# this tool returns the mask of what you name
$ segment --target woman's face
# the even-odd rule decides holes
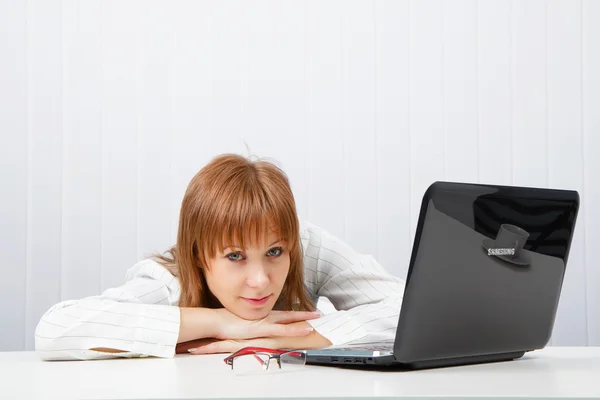
[[[207,284],[211,292],[225,308],[239,317],[250,320],[265,318],[273,308],[281,292],[290,268],[290,255],[285,243],[281,241],[279,236],[272,231],[260,243],[256,243],[247,249],[242,249],[232,242],[223,252],[217,252],[215,258],[209,260],[209,268],[203,269]]]

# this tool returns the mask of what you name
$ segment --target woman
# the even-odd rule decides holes
[[[350,343],[388,340],[394,338],[405,282],[392,276],[370,256],[359,254],[318,226],[298,221],[294,198],[286,175],[277,166],[265,161],[251,161],[235,154],[216,157],[196,174],[188,186],[181,207],[176,245],[167,252],[139,262],[128,271],[124,285],[106,290],[102,295],[60,302],[49,309],[40,320],[35,332],[36,351],[45,360],[92,359],[147,356],[168,357],[184,352],[195,354],[234,352],[243,347],[252,346],[285,349],[310,349]],[[324,316],[314,310],[319,296],[327,297],[337,309]]]

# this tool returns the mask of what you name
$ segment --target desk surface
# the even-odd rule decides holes
[[[223,355],[194,356],[181,355],[171,359],[147,358],[92,361],[45,362],[39,360],[34,352],[0,352],[0,397],[9,399],[66,399],[70,398],[91,399],[174,399],[215,398],[244,399],[269,398],[352,399],[373,398],[387,399],[394,398],[484,398],[488,399],[541,398],[600,398],[600,347],[549,347],[543,350],[528,353],[521,359],[509,362],[413,371],[380,372],[349,370],[332,367],[306,366],[300,371],[268,373],[251,376],[236,376],[222,361]]]

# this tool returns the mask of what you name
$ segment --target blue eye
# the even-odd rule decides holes
[[[241,254],[239,253],[231,253],[226,256],[230,261],[240,261],[242,258]]]
[[[283,251],[282,247],[275,247],[277,248],[273,248],[268,251],[267,255],[271,257],[277,257],[281,255]]]

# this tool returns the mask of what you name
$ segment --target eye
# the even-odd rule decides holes
[[[242,260],[243,257],[242,256],[240,253],[231,253],[226,256],[230,261],[238,261]]]
[[[270,249],[267,253],[268,256],[273,257],[277,257],[281,255],[283,251],[283,248],[281,247],[277,247]]]

